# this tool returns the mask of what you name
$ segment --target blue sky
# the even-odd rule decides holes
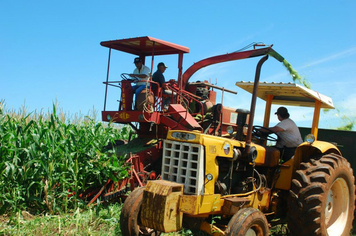
[[[337,109],[321,115],[320,127],[325,128],[334,128],[343,124],[343,116],[353,119],[356,115],[356,17],[356,1],[253,1],[139,1],[8,1],[0,0],[0,82],[0,99],[5,100],[6,108],[18,110],[25,105],[28,111],[48,111],[56,99],[61,109],[70,115],[81,114],[85,115],[94,109],[100,112],[103,108],[105,87],[102,83],[106,78],[108,49],[100,46],[100,41],[142,36],[150,36],[189,47],[191,52],[184,56],[183,69],[204,58],[238,50],[253,42],[262,42],[273,45],[274,49],[287,59],[300,74],[311,83],[313,89],[332,98]],[[230,62],[212,66],[204,69],[195,74],[191,81],[202,79],[210,80],[220,86],[235,90],[238,94],[224,97],[224,105],[236,108],[249,108],[250,96],[234,85],[236,81],[252,81],[255,70],[256,60],[249,62]],[[262,67],[261,81],[272,82],[293,82],[281,64],[270,59]],[[119,79],[121,73],[133,71],[133,56],[118,52],[112,55],[111,80]],[[290,108],[292,118],[301,126],[311,126],[312,109]],[[169,67],[165,73],[166,79],[177,79],[176,57],[161,57]],[[255,123],[262,124],[262,114],[257,112]],[[112,91],[109,98],[115,100],[118,92]],[[259,102],[258,110],[264,109],[264,103]],[[278,121],[273,117],[272,123]]]

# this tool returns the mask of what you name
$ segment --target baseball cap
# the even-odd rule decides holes
[[[166,66],[165,65],[163,62],[159,62],[161,63],[158,63],[157,68],[161,67],[159,66],[164,66],[165,68],[169,68]]]
[[[134,59],[134,63],[142,62],[141,59],[142,58],[137,57]]]
[[[287,108],[283,107],[279,107],[275,113],[276,114],[283,115],[288,114],[288,112]]]

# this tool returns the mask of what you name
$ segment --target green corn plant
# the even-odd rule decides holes
[[[124,165],[125,159],[114,155],[114,150],[102,148],[110,143],[114,144],[115,140],[128,138],[128,129],[115,126],[111,124],[105,125],[87,117],[83,120],[72,123],[62,115],[58,115],[55,104],[51,113],[47,115],[34,113],[26,114],[24,109],[19,113],[7,112],[0,101],[0,193],[0,215],[6,211],[16,212],[23,209],[29,209],[36,212],[47,212],[51,214],[77,208],[80,203],[79,194],[90,188],[100,187],[110,178],[116,180],[127,176],[127,169]]]

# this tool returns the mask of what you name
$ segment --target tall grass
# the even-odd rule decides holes
[[[24,110],[18,113],[5,111],[3,102],[0,103],[0,215],[6,212],[15,214],[23,210],[27,210],[35,214],[44,212],[52,214],[66,212],[70,209],[76,209],[81,202],[77,195],[90,188],[102,186],[109,178],[115,180],[122,178],[127,175],[127,170],[124,166],[125,159],[116,157],[113,149],[102,148],[119,139],[127,139],[129,130],[125,127],[120,129],[112,124],[105,125],[87,117],[83,120],[73,123],[65,119],[62,114],[57,114],[57,107],[53,104],[53,111],[47,115],[28,113]]]
[[[71,213],[58,215],[34,216],[29,215],[20,219],[16,224],[9,224],[7,219],[3,220],[0,219],[0,235],[44,235],[65,235],[88,236],[86,235],[99,236],[105,235],[110,236],[115,236],[122,235],[119,225],[120,215],[122,204],[101,205],[99,204],[89,208],[88,210],[84,211],[79,210],[79,208],[75,211]]]

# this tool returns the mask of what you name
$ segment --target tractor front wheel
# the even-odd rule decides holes
[[[291,235],[312,235],[339,236],[350,235],[354,216],[355,200],[355,189],[353,172],[347,160],[341,156],[336,154],[326,154],[317,156],[307,161],[301,163],[300,170],[297,170],[293,179],[290,192],[290,199],[288,202],[288,225]]]
[[[133,236],[142,236],[140,235],[157,236],[161,233],[153,229],[148,228],[141,225],[140,216],[140,209],[142,204],[143,194],[145,187],[140,187],[135,189],[132,193],[129,194],[123,205],[120,218],[120,224],[122,235]]]
[[[264,236],[269,235],[269,229],[267,220],[264,214],[260,211],[254,208],[243,208],[238,211],[231,219],[228,224],[227,228],[225,232],[227,236]]]

